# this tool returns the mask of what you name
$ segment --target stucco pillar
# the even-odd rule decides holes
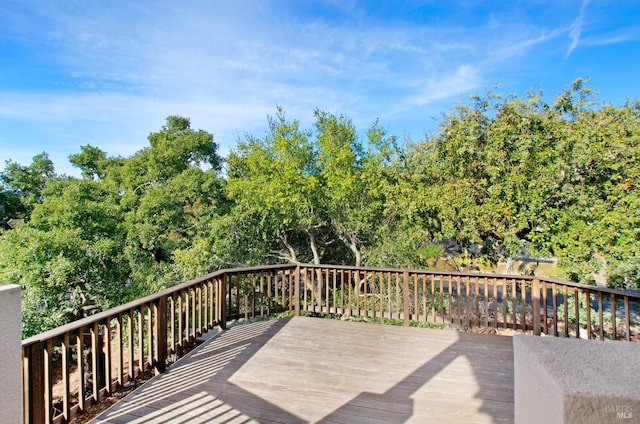
[[[22,398],[23,394],[22,385],[22,363],[21,340],[21,295],[20,286],[14,285],[0,285],[0,423],[13,424],[22,423]]]
[[[640,374],[640,344],[635,342],[587,340],[579,339],[518,335],[513,337],[514,354],[515,424],[565,423],[572,424],[621,424],[639,422],[640,412],[640,386],[637,379]]]

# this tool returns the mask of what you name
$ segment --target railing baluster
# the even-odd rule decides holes
[[[429,316],[427,306],[427,301],[429,292],[427,290],[427,277],[428,276],[424,275],[419,279],[422,283],[422,311],[423,317],[422,321],[427,322],[428,322]]]
[[[451,275],[447,275],[448,298],[447,313],[450,325],[451,324],[453,324],[454,317],[453,314],[453,284]]]
[[[260,312],[260,316],[262,316],[265,314],[264,295],[264,272],[260,270],[259,277],[259,296]]]
[[[202,333],[206,332],[210,329],[212,325],[211,320],[212,322],[212,317],[210,314],[211,307],[210,286],[210,281],[206,281],[202,283],[203,297],[203,326]]]
[[[465,309],[466,321],[469,328],[473,328],[473,316],[475,315],[477,320],[477,313],[472,313],[474,301],[473,299],[474,295],[474,291],[473,287],[474,285],[474,281],[472,277],[468,276],[464,278],[465,290],[465,297],[466,295]]]
[[[120,312],[117,317],[117,326],[116,333],[118,352],[117,360],[118,359],[117,369],[118,367],[117,383],[119,387],[123,386],[124,382],[124,373],[123,366],[124,362],[123,343],[123,333],[122,329],[123,323],[123,316]]]
[[[197,315],[197,327],[195,333],[195,337],[201,336],[203,332],[203,305],[202,296],[203,298],[202,286],[200,283],[196,288],[196,293]]]
[[[274,288],[274,296],[275,302],[280,304],[283,305],[285,304],[284,297],[282,294],[279,296],[278,291],[279,293],[279,286],[277,277],[277,273],[275,276],[274,274],[274,282],[273,280]],[[282,282],[282,290],[284,293],[284,275],[283,273]]]
[[[245,302],[245,319],[248,319],[250,316],[254,318],[255,302],[255,277],[252,272],[251,274],[245,274],[244,286],[245,292],[244,296]]]
[[[333,313],[338,313],[337,308],[337,299],[338,295],[337,288],[337,270],[334,268],[332,271],[332,297]]]
[[[629,300],[628,296],[624,296],[625,319],[625,332],[626,334],[625,339],[630,342],[630,327],[631,329],[630,320],[630,315]]]
[[[611,304],[610,306],[611,310],[612,332],[612,340],[617,340],[617,300],[615,294],[611,294],[610,298]]]
[[[242,280],[240,272],[239,271],[236,275],[235,285],[236,289],[236,300],[235,298],[236,306],[236,314],[239,319],[242,309],[240,291]]]
[[[482,295],[482,299],[484,300],[484,306],[483,310],[484,318],[484,326],[489,329],[489,299],[488,295],[489,291],[489,282],[487,277],[483,277],[484,283]],[[478,327],[480,324],[480,313],[478,304],[479,300],[479,295],[476,289],[476,307],[478,310]],[[477,284],[477,279],[476,282]]]
[[[403,326],[409,326],[410,316],[410,306],[409,279],[409,275],[407,271],[405,271],[402,278],[403,284]]]
[[[135,352],[134,329],[135,325],[134,314],[134,310],[132,307],[127,315],[127,322],[128,326],[127,331],[128,353],[128,371],[130,380],[135,380],[135,370],[134,366],[135,362]]]
[[[316,291],[315,274],[314,270],[308,270],[304,273],[310,283],[310,290],[308,287],[305,291],[305,295],[309,290],[310,292],[310,297],[308,305],[307,303],[307,297],[305,296],[305,304],[306,310],[310,310],[315,312],[316,308]]]
[[[603,302],[603,297],[602,292],[598,292],[598,312],[599,332],[599,336],[600,340],[604,340],[604,323]]]
[[[194,341],[197,336],[197,329],[196,324],[197,326],[196,315],[197,311],[196,306],[196,288],[192,287],[190,295],[190,300],[191,324],[189,333],[190,337],[189,338],[189,342]]]
[[[435,275],[431,273],[430,277],[431,301],[431,314],[433,322],[435,323],[437,319],[436,318],[436,303],[435,282]]]
[[[185,322],[186,312],[184,298],[186,291],[182,290],[178,293],[177,302],[177,316],[178,320],[177,333],[176,338],[178,346],[182,348],[184,344],[184,336]]]
[[[141,377],[144,372],[144,344],[145,346],[144,337],[144,312],[142,304],[137,310],[138,314],[138,364],[139,376]]]
[[[589,341],[592,337],[591,324],[591,294],[589,290],[584,290],[585,294],[586,302],[586,322],[587,338]]]
[[[76,346],[78,381],[78,407],[80,411],[85,411],[86,408],[85,403],[85,393],[86,389],[85,384],[85,376],[86,374],[84,356],[85,356],[84,349],[84,334],[86,330],[86,327],[79,327],[76,337]]]
[[[442,275],[439,275],[439,302],[440,310],[441,322],[445,324],[445,317],[446,317],[444,309],[445,290],[444,289],[444,275],[440,274]]]
[[[227,274],[223,274],[221,277],[216,280],[217,284],[216,290],[217,292],[217,319],[218,325],[222,330],[226,329],[227,320],[226,319],[228,311],[226,308],[227,302],[226,303],[227,293]]]
[[[326,298],[324,294],[326,289],[324,274],[323,268],[316,268],[317,293],[316,307],[316,311],[321,313],[325,311],[324,307]]]
[[[269,271],[266,274],[266,285],[267,297],[266,312],[269,316],[272,312],[272,303],[274,299],[273,300],[271,296],[272,290],[272,285],[271,281],[272,279],[272,275]],[[277,296],[275,300],[277,301]]]
[[[210,319],[209,329],[213,329],[217,325],[215,312],[216,308],[216,284],[214,279],[208,280],[209,292],[209,321]]]
[[[521,326],[523,331],[527,331],[527,287],[526,280],[519,279],[518,281],[520,285],[521,291]]]
[[[402,320],[403,306],[402,298],[403,294],[402,287],[401,288],[402,282],[399,272],[395,272],[394,275],[396,300],[395,304],[396,308],[396,319]]]
[[[553,323],[553,336],[558,337],[558,314],[557,293],[557,289],[556,284],[554,281],[552,284],[552,301]]]
[[[52,389],[52,383],[51,379],[52,371],[52,358],[53,350],[52,339],[48,339],[45,345],[44,354],[44,399],[45,423],[50,424],[53,420],[53,412]]]
[[[154,317],[154,309],[155,305],[150,302],[147,306],[147,316],[146,320],[147,328],[147,335],[148,357],[148,363],[150,368],[154,368],[156,357],[153,333],[154,335],[154,327],[153,329]]]
[[[104,386],[106,390],[108,396],[111,392],[111,330],[110,319],[106,319],[103,331],[103,346],[102,346],[104,358]]]
[[[574,299],[575,319],[576,323],[575,332],[575,336],[576,338],[580,338],[580,318],[579,297],[579,290],[576,288],[574,288]]]
[[[299,288],[300,280],[300,270],[298,269],[295,276],[292,277],[290,273],[286,274],[289,283],[288,287],[289,309],[291,311],[295,310],[296,304],[300,304],[299,292],[300,286]],[[295,280],[297,288],[293,288],[292,285]],[[294,295],[298,295],[295,300],[295,305],[294,302]]]
[[[456,281],[456,291],[457,319],[458,325],[463,325],[463,319],[461,311],[461,276],[457,276]]]
[[[564,321],[564,333],[565,337],[569,337],[569,329],[568,308],[568,290],[567,286],[563,286],[564,291],[563,292],[564,296],[563,301],[564,311],[563,315]]]
[[[503,328],[506,329],[508,328],[508,285],[506,277],[502,279],[501,293],[502,297],[503,323]]]
[[[99,363],[98,359],[99,341],[98,343],[99,329],[98,322],[94,322],[94,323],[90,330],[91,342],[91,360],[92,368],[91,366],[92,389],[92,396],[93,402],[97,403],[99,400]]]
[[[512,304],[513,326],[513,330],[517,330],[518,326],[517,321],[517,283],[515,278],[513,278],[512,280],[511,278],[512,288]]]
[[[542,292],[543,314],[543,332],[545,335],[548,334],[548,316],[547,299],[548,291],[547,282],[543,280],[542,285]]]
[[[155,365],[156,373],[161,373],[166,370],[167,354],[168,349],[167,342],[167,297],[162,295],[158,300],[156,315],[156,333],[155,337],[157,345],[157,361]]]
[[[492,278],[493,300],[494,307],[493,310],[494,317],[493,320],[493,328],[497,330],[498,326],[498,318],[500,307],[499,308],[498,297],[498,287],[497,280],[496,278]]]
[[[182,330],[181,335],[182,340],[183,338],[183,346],[189,343],[190,339],[191,318],[191,290],[187,288],[184,292],[184,321],[183,319],[184,327],[180,330]]]
[[[417,274],[413,273],[413,303],[414,307],[413,312],[414,316],[413,319],[416,320],[420,320],[419,307],[418,293],[419,289]]]
[[[296,267],[295,280],[295,285],[294,289],[295,293],[295,316],[300,316],[300,277],[301,269],[299,265]]]
[[[368,294],[367,274],[365,270],[362,274],[362,278],[361,282],[363,289],[363,300],[364,316],[368,318],[368,298],[367,300]],[[357,275],[360,275],[359,271]]]
[[[62,415],[65,420],[70,420],[70,384],[69,365],[70,335],[68,332],[64,334],[61,346],[61,360],[62,372],[61,374],[63,389]]]
[[[393,319],[394,315],[393,300],[393,293],[394,293],[393,289],[392,276],[391,272],[387,272],[387,282],[388,296],[387,300],[388,308],[388,319]]]
[[[171,353],[175,353],[176,351],[176,309],[175,294],[171,294],[170,299],[170,306],[169,315],[170,323],[169,321],[170,329],[170,335],[169,333],[170,341],[170,345]]]

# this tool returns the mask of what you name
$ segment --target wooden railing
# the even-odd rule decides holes
[[[25,423],[67,422],[76,415],[121,387],[133,384],[154,373],[160,373],[202,334],[214,328],[225,329],[228,320],[254,317],[286,311],[293,313],[331,314],[410,325],[419,322],[460,326],[467,329],[514,330],[564,337],[579,337],[591,339],[639,340],[640,297],[626,292],[532,277],[332,266],[300,264],[222,270],[181,284],[158,293],[35,336],[23,341],[24,409]]]
[[[428,322],[461,326],[465,328],[511,329],[563,337],[580,337],[590,339],[639,340],[640,295],[622,291],[534,277],[488,274],[445,273],[429,271],[303,265],[301,269],[304,292],[300,294],[301,309],[312,312],[336,314],[401,321],[405,325],[415,322]]]

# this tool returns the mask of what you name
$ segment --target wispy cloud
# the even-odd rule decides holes
[[[580,41],[583,26],[586,15],[586,9],[588,5],[590,0],[583,0],[578,16],[571,25],[569,35],[571,39],[571,43],[565,55],[565,58],[568,58],[577,47]]]
[[[0,132],[0,160],[14,156],[15,140],[24,140],[36,152],[55,149],[61,158],[76,152],[81,144],[92,143],[115,155],[126,155],[146,145],[146,135],[159,128],[169,114],[189,116],[194,127],[211,131],[225,152],[246,132],[263,135],[267,115],[282,105],[290,117],[310,126],[314,107],[346,114],[359,125],[368,125],[376,118],[392,132],[420,137],[428,119],[471,92],[489,87],[523,70],[536,77],[525,86],[541,82],[540,70],[565,53],[566,16],[575,13],[551,1],[540,6],[544,13],[516,10],[513,6],[475,6],[468,2],[444,2],[416,7],[414,3],[390,7],[355,1],[285,2],[279,3],[248,0],[241,2],[192,1],[187,6],[170,1],[52,2],[45,0],[11,1],[0,16],[0,46],[11,44],[32,63],[23,63],[31,78],[18,87],[0,82],[0,124],[8,129]],[[588,0],[584,2],[570,30],[569,56],[581,41]],[[9,56],[0,51],[0,71],[11,69],[13,64],[3,65]]]

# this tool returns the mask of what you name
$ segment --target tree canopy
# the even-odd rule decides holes
[[[258,263],[303,262],[401,267],[457,267],[468,263],[488,269],[504,262],[510,272],[536,273],[535,265],[522,270],[509,267],[520,257],[558,259],[555,277],[621,288],[640,286],[640,100],[616,106],[599,101],[583,80],[577,80],[548,104],[538,91],[521,97],[492,91],[455,106],[441,116],[438,132],[422,140],[399,142],[376,121],[362,131],[346,116],[315,109],[310,129],[289,118],[281,107],[268,117],[265,136],[246,135],[223,160],[211,133],[192,129],[189,118],[171,115],[158,131],[150,133],[147,146],[129,157],[112,157],[94,145],[85,145],[68,159],[80,170],[81,178],[58,175],[46,152],[35,156],[29,166],[8,161],[0,175],[1,232],[0,237],[0,282],[20,284],[24,289],[25,336],[82,316],[88,309],[103,309],[222,267]]]

